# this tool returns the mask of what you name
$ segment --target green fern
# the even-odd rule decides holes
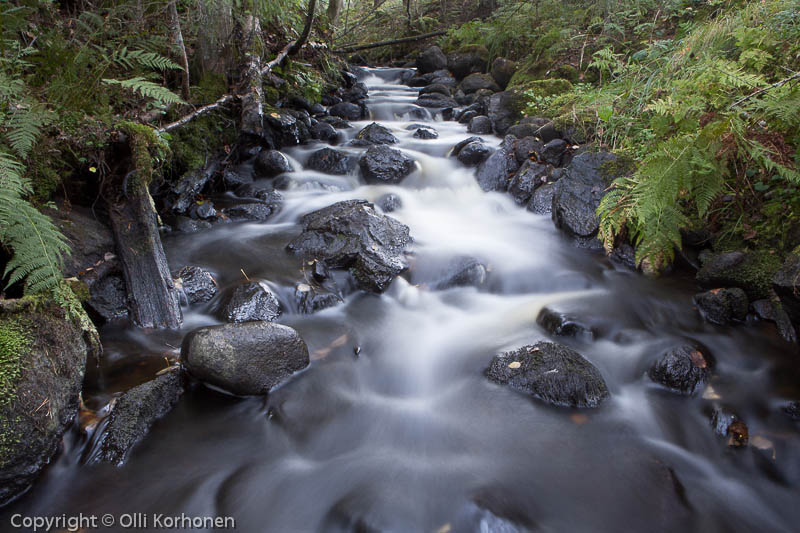
[[[47,116],[33,107],[17,104],[13,110],[4,117],[3,123],[5,136],[10,146],[16,153],[20,159],[25,159],[29,154],[47,121]]]
[[[129,69],[133,69],[136,64],[159,71],[168,70],[182,70],[182,67],[171,60],[155,52],[150,52],[143,50],[128,50],[126,46],[114,52],[110,58],[111,62],[123,68]]]
[[[103,79],[102,81],[109,85],[117,85],[123,88],[129,89],[136,93],[140,94],[141,96],[155,100],[158,104],[184,104],[185,102],[179,96],[168,89],[156,83],[149,81],[142,77],[135,77],[127,80]]]

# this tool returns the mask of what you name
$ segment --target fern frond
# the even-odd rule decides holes
[[[162,104],[181,104],[185,103],[179,96],[168,89],[151,81],[149,81],[142,77],[135,77],[127,80],[103,79],[102,81],[109,85],[118,85],[139,94],[144,97],[153,99]]]
[[[20,104],[16,104],[12,112],[5,116],[5,120],[2,123],[2,128],[10,146],[16,153],[20,159],[25,159],[28,155],[33,147],[47,122],[46,115],[33,108],[28,107]]]

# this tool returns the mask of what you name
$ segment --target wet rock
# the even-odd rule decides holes
[[[489,74],[473,73],[464,78],[458,86],[460,90],[466,94],[471,94],[481,89],[487,89],[493,92],[497,92],[501,89]]]
[[[310,156],[306,164],[307,169],[335,175],[347,175],[354,165],[355,159],[348,153],[330,148],[323,148]]]
[[[561,139],[555,139],[546,143],[542,148],[540,156],[543,161],[557,167],[561,164],[562,158],[567,149],[567,142]]]
[[[467,124],[475,117],[479,116],[479,112],[475,110],[466,110],[458,115],[458,122],[463,124]]]
[[[283,146],[300,144],[304,142],[309,138],[308,127],[305,120],[299,119],[299,117],[308,118],[307,112],[299,113],[293,110],[281,109],[276,112],[268,113],[264,113],[263,116],[265,127],[265,135],[269,135],[273,140],[275,146]]]
[[[286,326],[263,321],[232,324],[200,328],[189,333],[182,342],[181,357],[189,373],[197,379],[238,395],[257,395],[264,394],[285,381],[294,373],[309,365],[309,356],[306,344],[295,330]]]
[[[99,317],[102,321],[107,322],[124,319],[129,316],[127,288],[119,261],[114,257],[97,263],[92,267],[81,273],[78,277],[81,282],[85,283],[89,291],[89,298],[84,302],[85,306],[95,320]]]
[[[754,300],[771,297],[774,284],[773,273],[777,271],[780,265],[779,260],[771,254],[751,252],[733,251],[721,253],[701,255],[702,266],[696,275],[696,279],[703,288],[711,289],[719,287],[737,287],[742,289],[746,292],[749,299]],[[790,285],[789,280],[784,280],[788,283],[781,288],[784,292]],[[779,287],[775,287],[777,293]]]
[[[393,193],[388,193],[378,198],[376,204],[385,212],[392,212],[402,207],[402,202],[401,198],[397,195]]]
[[[544,307],[540,312],[537,318],[537,323],[552,335],[572,337],[585,341],[592,341],[598,336],[598,332],[588,324],[584,323],[579,316],[574,313],[560,311],[550,307]]]
[[[193,233],[211,228],[212,224],[207,221],[199,220],[195,220],[188,217],[180,216],[176,216],[173,220],[173,225],[176,231],[184,233]]]
[[[77,414],[88,352],[93,348],[79,325],[66,317],[62,307],[40,300],[36,305],[31,301],[0,299],[0,343],[3,372],[3,386],[0,407],[0,434],[2,438],[0,449],[0,507],[28,490],[43,469],[58,452],[62,436]]]
[[[248,202],[239,204],[223,209],[223,213],[232,221],[244,221],[259,222],[267,220],[279,210],[279,204],[275,203]]]
[[[472,136],[461,141],[455,145],[451,150],[449,155],[452,157],[456,157],[465,146],[473,142],[479,142],[483,143],[485,141],[480,137],[476,136]]]
[[[540,162],[540,154],[544,145],[542,142],[533,137],[528,136],[528,137],[519,138],[515,144],[515,156],[518,162],[522,165],[527,161],[532,160],[536,162]],[[507,134],[512,135],[512,127]]]
[[[467,286],[480,287],[485,283],[487,276],[487,268],[484,264],[473,258],[468,257],[464,258],[457,258],[432,282],[428,284],[432,290],[445,290],[450,288]]]
[[[364,128],[356,135],[355,140],[359,141],[359,145],[365,145],[396,144],[398,140],[391,132],[388,128],[380,124],[373,122]]]
[[[780,268],[774,275],[772,279],[772,287],[779,298],[784,310],[795,326],[800,325],[800,255],[790,254]]]
[[[609,259],[615,264],[634,271],[637,269],[637,263],[635,255],[635,248],[626,242],[621,242],[623,243],[616,244],[609,255]]]
[[[282,313],[279,301],[266,283],[250,281],[238,285],[226,291],[219,306],[217,314],[220,319],[231,323],[235,323],[251,321],[273,321]]]
[[[326,122],[319,121],[311,128],[310,132],[313,139],[315,139],[330,143],[335,142],[338,138],[338,134],[334,126]]]
[[[437,46],[431,46],[418,55],[416,62],[417,71],[422,74],[432,73],[439,70],[447,68],[448,64],[447,58],[440,48]]]
[[[476,179],[481,187],[485,191],[504,191],[508,188],[509,182],[518,169],[519,165],[516,159],[514,151],[514,137],[508,136],[504,140],[500,147],[489,156],[484,162],[480,164],[476,173]]]
[[[282,153],[276,150],[267,150],[259,153],[254,164],[254,170],[258,178],[271,178],[283,173],[290,172],[294,170],[288,158]]]
[[[413,132],[413,137],[416,138],[427,140],[435,139],[439,137],[438,133],[435,129],[428,127],[419,127]]]
[[[341,102],[329,107],[329,114],[350,121],[350,120],[355,121],[359,120],[366,116],[362,107],[357,104],[349,102]]]
[[[419,96],[427,94],[436,93],[449,97],[452,96],[452,91],[450,86],[440,83],[434,83],[425,87],[424,87],[419,90]]]
[[[524,98],[519,94],[513,91],[506,91],[496,93],[489,98],[487,114],[491,120],[493,125],[494,131],[499,135],[505,134],[510,127],[518,121],[521,116],[524,105]]]
[[[177,184],[172,187],[167,199],[171,206],[171,211],[175,214],[182,215],[188,213],[191,208],[195,205],[195,201],[198,195],[204,191],[210,183],[212,178],[218,169],[218,162],[215,161],[203,168],[188,172],[181,177]]]
[[[351,87],[346,90],[342,92],[342,99],[347,102],[356,102],[361,101],[367,98],[368,94],[368,90],[365,84],[361,82],[358,82]]]
[[[649,369],[648,376],[653,382],[661,384],[673,391],[685,395],[693,395],[699,386],[706,383],[710,377],[710,368],[711,362],[708,356],[698,347],[692,344],[685,343],[671,348],[662,353]]]
[[[457,103],[453,98],[437,93],[428,93],[430,94],[421,95],[415,102],[416,105],[428,108],[448,108],[457,107]]]
[[[523,205],[529,203],[536,189],[547,181],[553,167],[527,160],[522,165],[512,179],[509,186],[509,192],[518,204]]]
[[[737,415],[721,407],[715,407],[712,412],[711,423],[716,434],[728,438],[728,445],[732,447],[739,447],[746,446],[749,440],[748,429],[745,423],[739,419]]]
[[[484,116],[474,116],[470,121],[467,130],[469,133],[484,134],[492,134],[492,127],[491,122],[488,117]]]
[[[351,124],[345,120],[339,117],[333,116],[328,116],[323,118],[320,122],[326,123],[332,126],[336,129],[346,129],[353,128]]]
[[[510,135],[513,135],[521,139],[528,137],[533,138],[541,142],[541,140],[538,136],[538,131],[540,127],[533,124],[524,124],[520,123],[509,127],[506,133]]]
[[[104,260],[106,254],[115,252],[115,243],[111,229],[99,221],[91,209],[75,206],[65,206],[62,201],[57,201],[57,209],[44,208],[45,213],[51,217],[69,243],[71,253],[64,258],[64,272],[65,277],[77,276],[82,271]]]
[[[457,157],[458,161],[469,167],[477,166],[487,160],[494,150],[479,140],[470,143],[465,146],[458,152]]]
[[[90,459],[90,463],[104,462],[120,466],[125,462],[132,448],[145,438],[153,424],[172,410],[184,392],[183,378],[180,371],[177,367],[150,381],[135,387],[122,394],[116,401],[108,419],[108,423],[105,428],[99,453]]]
[[[322,287],[310,285],[305,283],[301,283],[296,286],[295,295],[300,312],[306,314],[311,314],[327,308],[333,307],[343,302],[343,299],[337,294]]]
[[[206,200],[203,201],[195,204],[192,208],[190,212],[192,217],[195,218],[205,220],[214,220],[217,216],[217,212],[212,201]]]
[[[177,272],[176,286],[182,290],[186,297],[189,304],[194,304],[203,303],[209,301],[217,294],[218,290],[217,283],[211,273],[197,266],[185,266]]]
[[[504,90],[507,86],[518,67],[517,63],[513,61],[500,57],[498,57],[492,62],[490,71],[493,78],[501,89]]]
[[[531,199],[527,206],[527,209],[537,214],[546,215],[551,214],[554,192],[555,194],[555,187],[553,183],[547,183],[535,189]]]
[[[234,170],[227,169],[222,174],[222,183],[225,187],[225,190],[232,191],[237,189],[240,187],[253,183],[253,178],[250,174],[246,174],[241,172],[237,172]]]
[[[451,90],[455,90],[458,84],[457,80],[453,77],[449,71],[445,69],[441,69],[431,73],[431,78],[430,85],[443,85],[450,88]]]
[[[456,79],[461,80],[465,78],[472,73],[486,72],[488,53],[485,48],[476,46],[474,47],[466,47],[456,52],[450,54],[446,57],[448,70],[451,71]]]
[[[597,368],[575,351],[565,346],[549,342],[540,342],[532,346],[525,346],[515,351],[496,355],[486,371],[486,376],[492,381],[505,385],[553,405],[576,407],[597,407],[609,394],[605,381]]]
[[[543,143],[548,143],[554,140],[562,138],[562,133],[556,129],[555,124],[547,119],[543,119],[532,117],[522,119],[521,124],[530,124],[537,127],[534,136],[539,138]]]
[[[785,405],[782,409],[784,413],[792,419],[796,421],[800,421],[800,401],[795,401]]]
[[[757,300],[751,303],[751,307],[754,313],[759,319],[774,322],[781,337],[789,342],[797,342],[797,338],[796,331],[790,319],[783,306],[776,296],[772,299],[763,299]]]
[[[391,148],[385,145],[376,145],[369,148],[359,161],[362,176],[369,183],[387,183],[394,184],[398,183],[416,169],[416,162],[399,150]]]
[[[303,233],[289,243],[288,248],[291,252],[309,258],[324,259],[330,268],[350,270],[359,288],[374,292],[383,292],[396,276],[409,267],[404,254],[405,248],[410,241],[409,228],[396,220],[377,212],[372,204],[363,200],[350,200],[337,203],[302,217]]]
[[[694,299],[697,307],[703,317],[709,322],[720,325],[724,325],[745,319],[748,309],[748,300],[744,290],[737,288],[724,289],[715,289],[695,295]]]
[[[596,210],[608,186],[615,177],[605,169],[617,159],[614,154],[599,152],[601,153],[584,153],[575,158],[567,169],[564,177],[557,181],[555,185],[552,206],[552,217],[556,227],[564,231],[575,239],[580,246],[600,248],[601,244],[596,237],[600,225]]]

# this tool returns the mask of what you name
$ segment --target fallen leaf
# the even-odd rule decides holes
[[[708,400],[718,400],[722,398],[715,390],[711,385],[708,385],[702,394],[702,398]]]
[[[589,420],[587,416],[584,414],[576,413],[571,415],[570,416],[570,420],[577,425],[581,425],[586,424]]]
[[[746,446],[748,442],[748,427],[741,421],[737,420],[730,424],[728,431],[729,438],[728,443],[729,446],[738,447]]]
[[[695,350],[690,353],[690,357],[692,362],[695,367],[700,368],[707,368],[707,363],[703,355],[700,351]]]
[[[508,364],[508,368],[515,369],[517,369],[521,367],[521,363],[518,361],[514,361]]]
[[[452,531],[452,527],[450,523],[446,523],[438,529],[437,528],[436,533],[448,533]]]

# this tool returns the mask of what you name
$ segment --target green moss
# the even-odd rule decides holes
[[[275,87],[265,86],[263,89],[264,102],[267,104],[276,105],[280,97],[280,92]]]
[[[578,69],[568,64],[564,64],[555,69],[554,73],[558,77],[569,81],[574,84],[580,80],[580,73]]]
[[[769,298],[773,295],[772,280],[776,272],[780,269],[782,262],[778,255],[765,250],[747,251],[744,259],[734,264],[727,264],[719,254],[714,254],[707,258],[697,276],[698,280],[705,285],[735,286],[743,289],[751,300]]]
[[[535,97],[550,97],[560,95],[574,90],[571,82],[565,79],[558,78],[538,80],[534,80],[525,75],[518,76],[516,72],[508,87],[518,90],[526,92]]]
[[[186,173],[201,168],[205,165],[209,155],[215,153],[224,145],[232,145],[235,141],[235,129],[226,125],[218,116],[208,115],[199,118],[175,130],[168,142],[172,153],[172,167],[171,176],[181,176]]]
[[[467,54],[476,55],[483,60],[488,62],[490,55],[488,49],[482,45],[475,44],[471,45],[467,45],[460,47],[456,52],[462,54]]]
[[[30,324],[19,318],[0,317],[0,407],[7,405],[16,398],[16,387],[22,375],[22,357],[30,347],[32,340],[30,334]]]
[[[216,100],[220,97],[228,92],[228,87],[227,82],[224,76],[218,74],[206,73],[200,79],[195,81],[196,85],[193,89],[191,95],[191,103],[198,105],[203,105]]]
[[[156,130],[148,126],[128,121],[119,123],[118,128],[129,136],[129,141],[133,162],[133,166],[136,171],[135,179],[139,180],[147,186],[151,183],[157,165],[164,161],[169,153],[169,146]]]

